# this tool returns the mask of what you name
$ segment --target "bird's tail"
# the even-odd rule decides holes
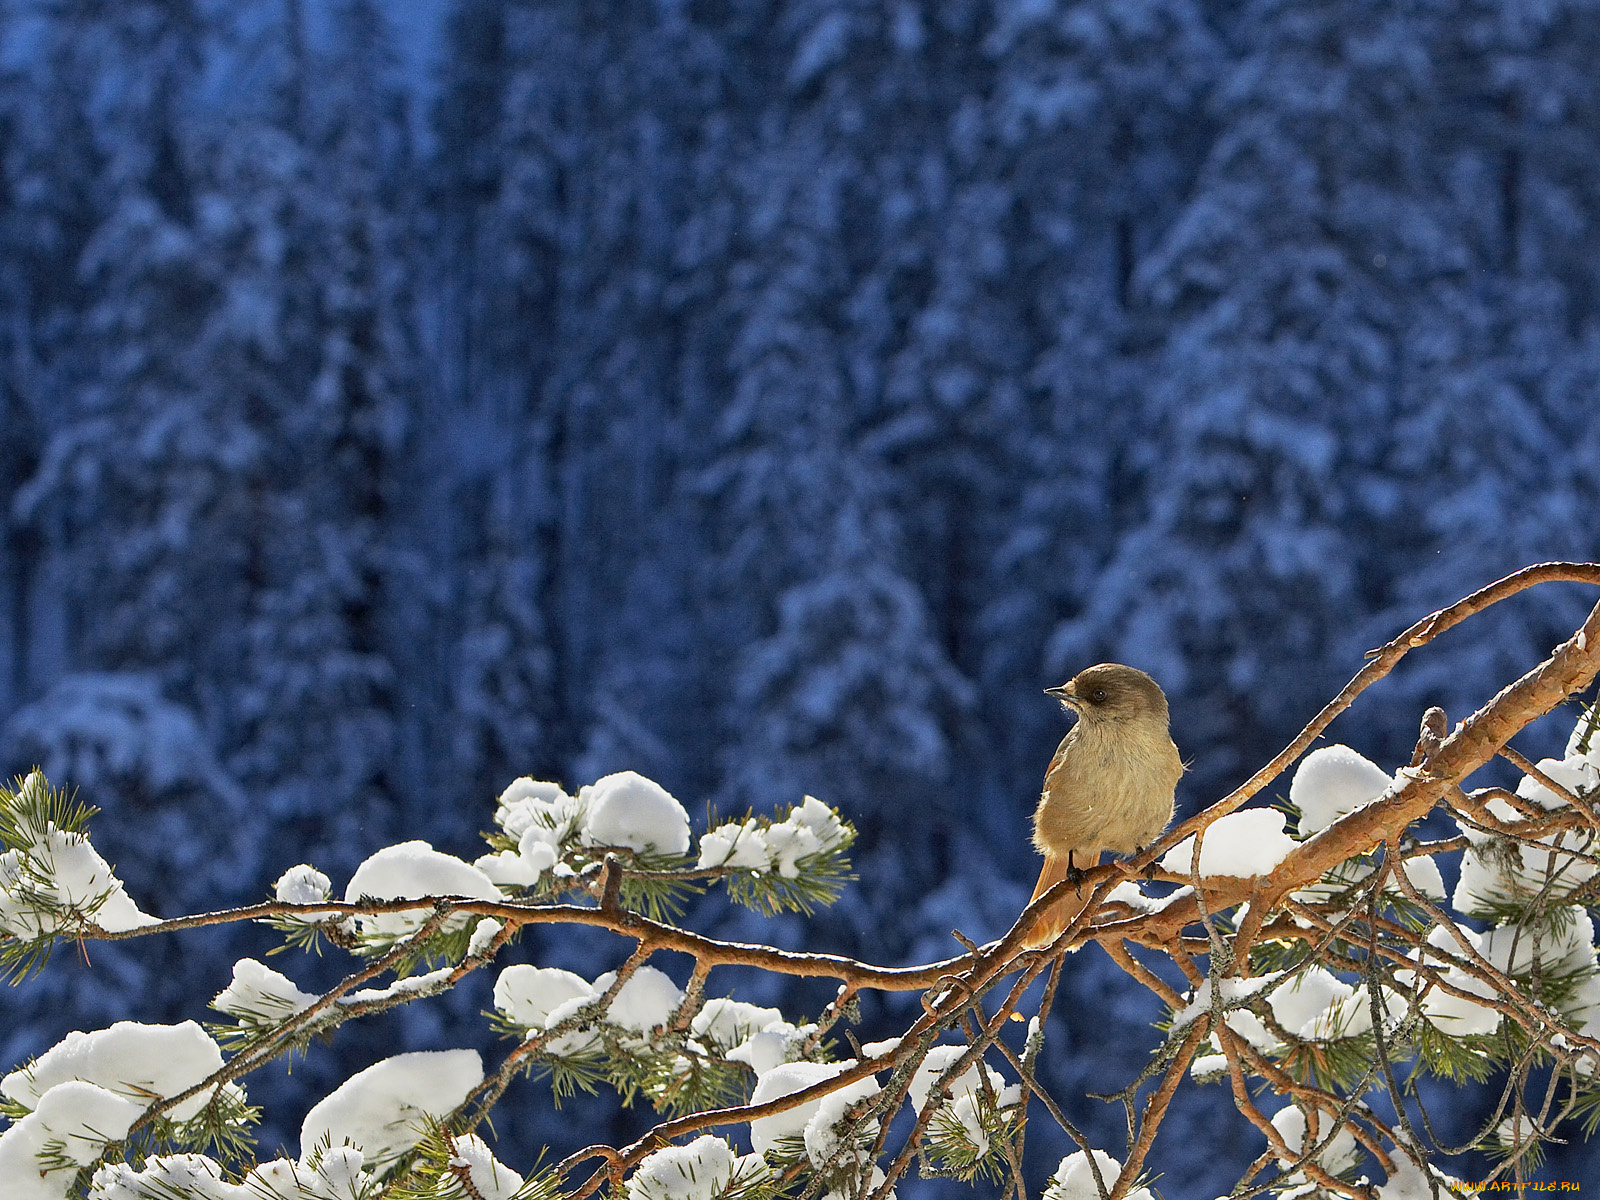
[[[1069,890],[1037,915],[1023,942],[1025,949],[1038,949],[1050,945],[1072,923],[1087,904],[1093,889],[1086,883],[1076,890]],[[1046,853],[1044,863],[1030,902],[1036,900],[1054,885],[1065,880],[1068,868],[1067,860]],[[1100,856],[1096,853],[1093,862],[1086,862],[1084,866],[1096,865]]]

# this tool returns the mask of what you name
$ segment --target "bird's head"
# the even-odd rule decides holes
[[[1061,686],[1045,689],[1046,694],[1053,696],[1085,722],[1120,721],[1155,718],[1165,723],[1168,717],[1168,705],[1163,691],[1151,676],[1135,668],[1116,663],[1102,663],[1085,669]]]

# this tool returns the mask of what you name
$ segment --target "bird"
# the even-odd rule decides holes
[[[1142,850],[1160,837],[1173,816],[1176,785],[1185,768],[1169,730],[1169,706],[1160,685],[1146,672],[1118,663],[1101,663],[1082,670],[1061,686],[1044,689],[1078,719],[1062,740],[1048,768],[1034,819],[1034,843],[1045,859],[1032,899],[1037,899],[1059,881],[1079,882],[1083,868],[1097,865],[1103,850],[1125,855]],[[1037,916],[1024,939],[1024,947],[1036,950],[1052,943],[1088,903],[1088,894],[1083,889],[1067,893]]]

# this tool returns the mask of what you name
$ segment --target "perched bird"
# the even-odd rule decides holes
[[[1163,690],[1147,673],[1121,664],[1105,663],[1085,668],[1064,685],[1046,690],[1079,718],[1059,746],[1047,772],[1034,818],[1034,843],[1046,858],[1033,895],[1034,900],[1062,879],[1077,882],[1084,868],[1098,865],[1102,850],[1125,854],[1141,850],[1160,837],[1173,815],[1175,786],[1184,768],[1169,732],[1169,709]],[[1024,943],[1029,949],[1049,945],[1088,903],[1088,889],[1067,893],[1038,916]]]

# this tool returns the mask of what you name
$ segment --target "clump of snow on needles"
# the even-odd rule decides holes
[[[1317,749],[1306,756],[1298,766],[1290,785],[1289,800],[1300,812],[1298,828],[1301,838],[1308,837],[1331,825],[1334,821],[1376,799],[1384,793],[1393,781],[1391,776],[1359,753],[1340,743]]]
[[[801,1043],[816,1028],[812,1024],[797,1026],[785,1019],[778,1009],[759,1006],[727,998],[717,998],[707,1002],[691,1022],[691,1035],[731,1061],[747,1063],[760,1076],[774,1067],[798,1057]]]
[[[32,1109],[53,1088],[67,1081],[89,1082],[146,1106],[156,1098],[177,1095],[220,1069],[223,1061],[219,1045],[193,1020],[174,1025],[149,1025],[126,1021],[89,1033],[74,1031],[27,1066],[12,1072],[0,1080],[0,1091],[11,1101]],[[180,1121],[194,1117],[209,1103],[209,1093],[202,1092],[169,1110],[168,1116]]]
[[[631,770],[605,776],[580,790],[579,798],[584,808],[583,841],[589,845],[622,847],[637,851],[676,855],[686,854],[689,846],[689,819],[681,804],[658,784]]]
[[[1285,814],[1271,809],[1248,809],[1226,815],[1213,822],[1205,831],[1200,857],[1200,875],[1248,878],[1270,873],[1299,844],[1284,831]],[[1163,870],[1180,875],[1191,875],[1195,840],[1192,836],[1183,840],[1162,858],[1160,865]]]
[[[767,870],[772,866],[772,852],[760,823],[754,819],[747,819],[741,822],[727,822],[703,834],[700,839],[700,852],[697,864],[699,869],[724,868]]]
[[[256,1167],[246,1179],[240,1200],[310,1200],[340,1200],[371,1195],[376,1191],[374,1175],[368,1171],[365,1157],[359,1147],[337,1145],[315,1151],[297,1160],[279,1159]]]
[[[646,1156],[626,1182],[625,1193],[629,1200],[710,1200],[726,1191],[731,1183],[751,1184],[769,1173],[760,1154],[737,1156],[727,1142],[715,1136],[704,1135],[683,1146],[667,1146]]]
[[[575,973],[555,968],[538,968],[524,963],[506,967],[497,979],[493,992],[495,1008],[510,1022],[527,1030],[529,1037],[536,1036],[561,1022],[595,997],[593,986]],[[549,1042],[544,1049],[553,1054],[568,1055],[579,1053],[591,1047],[597,1039],[593,1033],[573,1032]],[[551,1019],[558,1011],[561,1016]]]
[[[1433,1200],[1435,1195],[1460,1195],[1464,1190],[1462,1181],[1430,1166],[1426,1174],[1408,1159],[1396,1153],[1394,1169],[1376,1193],[1378,1200]]]
[[[1537,839],[1538,844],[1512,842],[1468,821],[1457,820],[1470,845],[1462,861],[1453,903],[1460,912],[1491,918],[1509,902],[1526,901],[1546,890],[1570,891],[1593,878],[1598,868],[1581,856],[1591,853],[1591,834],[1583,830],[1556,831]],[[1600,774],[1593,761],[1574,750],[1565,760],[1543,759],[1536,765],[1544,775],[1578,796],[1593,795],[1600,786]],[[1549,812],[1566,807],[1566,799],[1531,776],[1523,776],[1515,794]],[[1485,806],[1491,817],[1513,827],[1525,818],[1500,797],[1492,797]]]
[[[508,836],[517,840],[517,850],[505,850],[480,857],[474,864],[498,884],[505,887],[531,886],[560,859],[562,842],[575,835],[582,823],[583,810],[577,798],[570,796],[556,783],[523,777],[514,781],[500,795],[494,820]]]
[[[1360,1146],[1347,1126],[1340,1126],[1337,1132],[1333,1132],[1333,1117],[1325,1112],[1318,1112],[1317,1132],[1308,1140],[1307,1135],[1308,1122],[1306,1115],[1297,1105],[1290,1103],[1273,1116],[1271,1123],[1283,1139],[1287,1147],[1297,1159],[1306,1151],[1329,1141],[1316,1159],[1328,1173],[1338,1174],[1356,1165],[1361,1156]],[[1279,1165],[1287,1169],[1295,1159],[1279,1158]]]
[[[303,991],[284,975],[251,958],[245,958],[234,963],[232,982],[212,999],[211,1007],[228,1014],[257,1021],[277,1021],[302,1011],[316,1001],[317,996]]]
[[[275,897],[279,902],[289,904],[314,904],[327,900],[331,893],[331,882],[326,874],[307,864],[300,864],[286,870],[274,884]]]
[[[570,971],[517,964],[502,970],[494,989],[494,1005],[510,1022],[528,1030],[529,1037],[555,1028],[596,1002],[616,982],[617,972],[606,972],[591,984]],[[640,966],[623,985],[597,1020],[633,1035],[639,1043],[647,1039],[651,1031],[670,1022],[684,1000],[684,994],[664,972],[649,966]],[[553,1054],[575,1054],[592,1047],[597,1039],[591,1030],[568,1032],[545,1047]]]
[[[556,783],[523,777],[513,782],[500,796],[495,821],[508,836],[517,840],[517,850],[504,850],[479,857],[474,865],[502,887],[532,887],[561,860],[564,845],[575,838],[585,846],[610,847],[663,855],[684,855],[690,844],[689,818],[681,803],[660,785],[632,770],[603,776],[571,797]]]
[[[859,1147],[846,1145],[847,1131],[845,1125],[850,1109],[859,1102],[876,1096],[881,1089],[875,1078],[869,1076],[840,1088],[822,1097],[803,1129],[802,1138],[808,1158],[814,1167],[822,1169],[844,1156],[860,1167],[866,1166],[867,1156]],[[867,1138],[875,1138],[879,1128],[877,1119],[869,1119],[860,1126],[860,1133]]]
[[[774,870],[787,879],[798,877],[800,861],[835,848],[844,843],[846,832],[836,813],[817,798],[807,795],[801,804],[792,807],[785,820],[762,827],[756,819],[725,823],[701,836],[698,865],[701,869],[723,867]]]
[[[472,1188],[471,1194],[484,1200],[511,1200],[524,1183],[521,1175],[498,1161],[483,1140],[474,1133],[450,1138],[451,1155],[449,1164],[453,1169],[466,1171]]]
[[[89,1200],[152,1200],[157,1197],[191,1196],[198,1200],[342,1200],[372,1194],[375,1180],[364,1168],[364,1157],[358,1148],[339,1146],[299,1161],[280,1159],[256,1165],[240,1184],[225,1182],[221,1166],[206,1156],[193,1153],[152,1156],[138,1169],[123,1163],[108,1164],[96,1171],[89,1189]],[[496,1193],[485,1191],[486,1200],[507,1200]]]
[[[475,1050],[457,1050],[403,1053],[381,1061],[356,1074],[314,1106],[306,1116],[300,1132],[303,1160],[322,1144],[338,1147],[348,1144],[361,1149],[366,1165],[380,1172],[414,1147],[423,1135],[426,1117],[441,1118],[459,1106],[483,1079],[482,1062]]]
[[[177,1094],[204,1080],[222,1066],[221,1050],[199,1025],[191,1021],[170,1027],[124,1022],[91,1033],[73,1032],[31,1064],[7,1075],[0,1083],[0,1094],[30,1111],[0,1135],[0,1180],[5,1180],[7,1200],[60,1200],[73,1183],[70,1170],[42,1174],[38,1154],[55,1149],[80,1166],[92,1163],[110,1141],[119,1140],[156,1099]],[[185,1120],[197,1115],[212,1097],[208,1090],[169,1110],[174,1120]]]
[[[241,1200],[250,1195],[244,1186],[225,1182],[220,1164],[202,1154],[186,1153],[150,1157],[139,1170],[125,1163],[109,1164],[98,1169],[93,1177],[89,1191],[90,1200],[146,1200],[150,1197],[174,1195],[191,1196],[205,1200]]]
[[[757,1105],[798,1092],[836,1076],[855,1065],[854,1059],[839,1062],[825,1063],[802,1061],[779,1064],[761,1075],[752,1093],[750,1104]],[[778,1149],[783,1139],[805,1139],[807,1126],[817,1114],[823,1102],[820,1098],[774,1115],[751,1121],[751,1145],[757,1153]],[[857,1098],[875,1093],[878,1086],[874,1078],[869,1078],[844,1087],[857,1090]]]
[[[606,1010],[604,1020],[645,1039],[653,1029],[668,1024],[684,1000],[684,994],[664,972],[648,965],[637,969],[621,987]],[[607,972],[596,979],[593,985],[593,995],[598,998],[611,988],[617,978],[617,972]],[[560,1019],[563,1010],[559,1009],[550,1015],[552,1023]],[[568,1001],[567,1008],[579,1002]]]
[[[1087,1154],[1079,1151],[1062,1159],[1043,1196],[1043,1200],[1100,1200],[1102,1195],[1110,1193],[1122,1169],[1122,1163],[1103,1151],[1093,1150],[1093,1168]],[[1149,1188],[1141,1188],[1127,1193],[1127,1200],[1154,1200]],[[1097,1167],[1105,1189],[1104,1194],[1097,1184],[1094,1171]]]
[[[64,1200],[72,1184],[72,1170],[53,1170],[44,1175],[39,1155],[54,1150],[79,1167],[93,1163],[109,1142],[121,1139],[147,1107],[88,1082],[70,1081],[54,1086],[33,1109],[0,1135],[0,1181],[4,1181],[7,1200]]]
[[[1275,1051],[1280,1040],[1255,1013],[1241,1005],[1263,991],[1274,1020],[1286,1033],[1302,1041],[1325,1041],[1360,1035],[1371,1028],[1371,1011],[1366,989],[1345,983],[1324,968],[1314,966],[1292,975],[1272,971],[1247,979],[1223,978],[1220,992],[1226,1026],[1258,1050]],[[1188,1004],[1174,1016],[1173,1031],[1187,1027],[1197,1016],[1211,1010],[1213,979],[1204,980]],[[1397,1003],[1392,993],[1386,993],[1392,1016]],[[1207,1064],[1202,1073],[1211,1069],[1214,1064]]]
[[[412,899],[435,896],[454,896],[491,900],[501,900],[500,890],[482,870],[458,858],[435,850],[427,841],[413,840],[382,848],[359,865],[346,888],[345,900],[352,903],[365,897],[380,900]],[[391,913],[363,914],[352,918],[363,935],[402,937],[418,929],[432,913],[430,908]],[[475,919],[471,914],[461,914],[447,921],[445,928],[457,927]]]
[[[125,932],[158,922],[138,908],[106,862],[83,834],[64,832],[51,824],[48,828],[34,830],[31,844],[0,853],[0,930],[26,940],[40,936],[82,919],[110,932]],[[47,785],[43,775],[35,769],[22,781],[17,794],[24,802],[39,800]]]
[[[974,1062],[958,1076],[946,1084],[950,1099],[941,1106],[942,1113],[981,1155],[988,1152],[989,1141],[980,1120],[979,1109],[985,1078],[998,1110],[1012,1107],[1021,1100],[1019,1085],[1008,1085],[1002,1075],[992,1067]],[[940,1080],[970,1048],[965,1044],[934,1046],[919,1066],[908,1087],[911,1103],[919,1113]]]

